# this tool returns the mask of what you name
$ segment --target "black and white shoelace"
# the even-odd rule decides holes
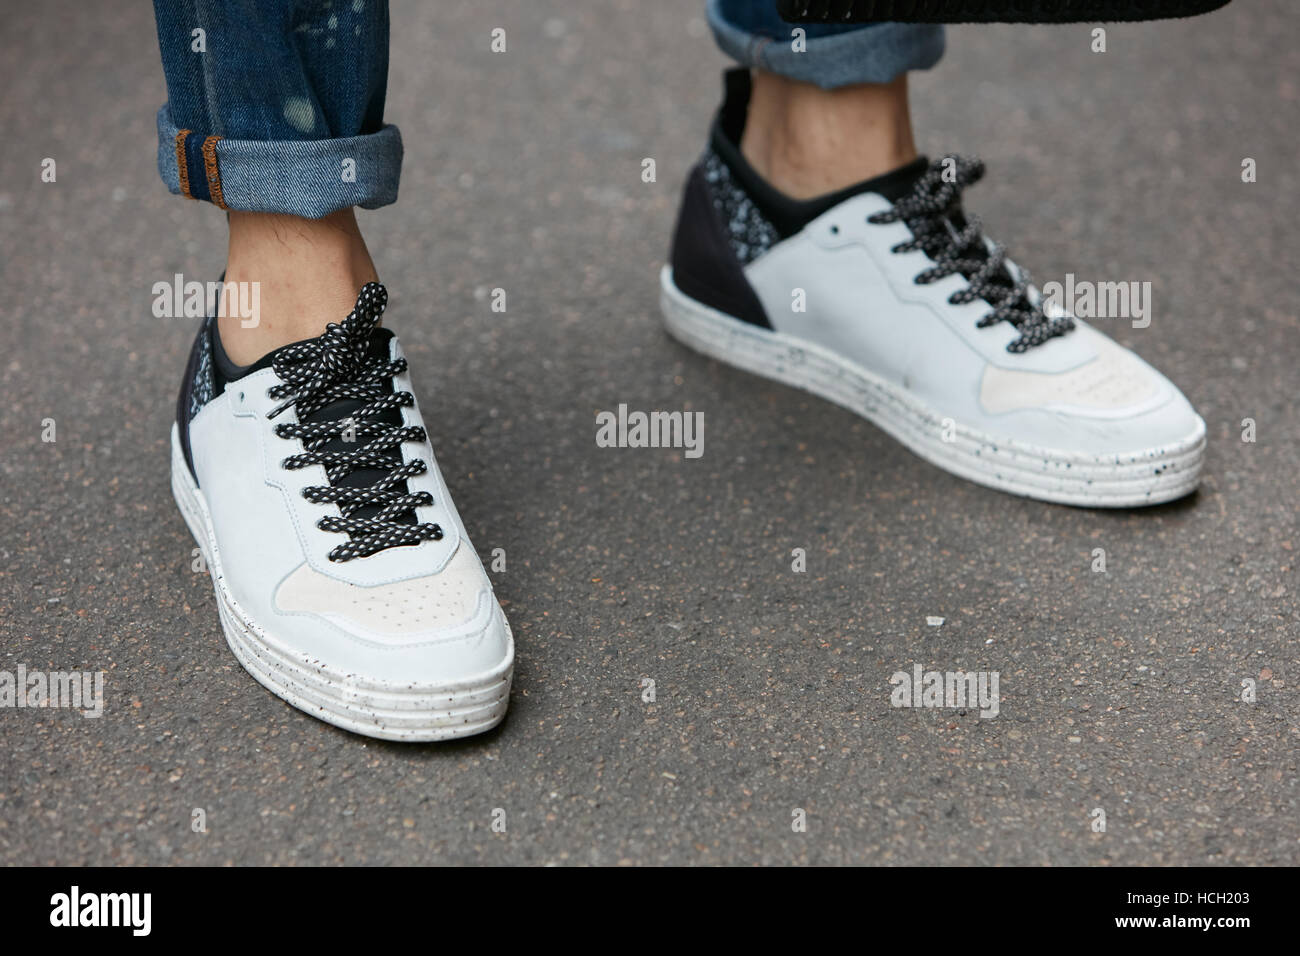
[[[286,457],[281,465],[290,470],[316,465],[324,465],[331,485],[305,487],[303,496],[314,503],[336,503],[342,515],[322,518],[316,524],[322,531],[347,534],[350,538],[330,551],[328,560],[342,562],[371,555],[388,548],[442,538],[438,524],[413,522],[414,509],[434,503],[429,492],[407,493],[404,482],[429,470],[424,460],[403,461],[401,444],[426,440],[425,429],[381,420],[388,411],[414,405],[411,392],[391,390],[391,379],[406,370],[406,359],[386,361],[369,354],[371,337],[388,301],[385,287],[374,281],[361,288],[353,311],[340,324],[330,323],[320,337],[284,348],[272,358],[272,368],[283,382],[269,390],[270,398],[287,399],[268,414],[269,419],[294,406],[299,421],[276,424],[275,433],[283,439],[301,439],[306,452]],[[350,400],[364,403],[356,411],[340,419],[312,422],[305,419],[335,402]],[[349,487],[338,484],[344,477],[363,468],[388,472],[367,487]],[[323,447],[341,440],[347,442],[347,450],[330,450]],[[379,509],[368,517],[357,514],[363,508]]]
[[[1005,247],[995,242],[991,250],[986,246],[978,216],[960,217],[962,191],[982,178],[986,169],[980,159],[951,155],[936,159],[916,183],[911,194],[899,199],[890,209],[869,217],[868,222],[883,224],[902,221],[912,230],[913,238],[892,247],[892,252],[924,251],[935,263],[914,277],[916,284],[927,284],[957,273],[968,279],[968,286],[949,297],[950,304],[964,304],[984,298],[994,308],[976,323],[981,328],[1006,320],[1021,334],[1006,347],[1008,352],[1019,353],[1072,330],[1075,322],[1069,315],[1048,319],[1040,306],[1031,303],[1028,293],[1030,274],[1022,268],[1014,282],[1005,266]],[[954,223],[954,214],[962,225],[959,230]]]

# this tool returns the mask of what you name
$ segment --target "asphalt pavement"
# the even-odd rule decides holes
[[[169,494],[167,437],[192,324],[152,315],[152,284],[177,274],[214,278],[225,260],[224,219],[215,208],[170,197],[156,174],[154,113],[166,95],[148,4],[9,3],[0,48],[0,669],[105,671],[103,716],[62,709],[0,708],[0,863],[185,864],[1294,864],[1300,861],[1300,628],[1296,506],[1300,496],[1300,298],[1295,281],[1300,25],[1286,0],[1241,0],[1203,19],[1108,27],[1106,53],[1093,52],[1092,26],[952,28],[945,62],[912,84],[921,148],[979,153],[990,170],[968,201],[1036,277],[1152,282],[1150,327],[1104,326],[1179,383],[1209,424],[1204,486],[1192,499],[1145,511],[1103,512],[1033,503],[966,483],[922,462],[850,412],[696,356],[666,337],[657,318],[658,279],[683,177],[701,148],[725,66],[693,2],[396,2],[387,118],[401,127],[407,151],[398,205],[362,215],[447,480],[481,555],[506,554],[493,582],[516,631],[518,662],[509,718],[491,734],[451,744],[410,746],[370,741],[317,722],[270,695],[239,667],[220,633],[210,580],[192,569],[192,542]],[[618,407],[705,412],[705,452],[597,447],[595,414]],[[998,673],[1000,712],[890,706],[890,675],[914,668]],[[491,311],[494,288],[507,289],[507,312]],[[489,48],[495,27],[506,29],[506,53]]]

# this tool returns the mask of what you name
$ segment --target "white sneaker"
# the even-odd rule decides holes
[[[226,640],[243,666],[270,691],[315,717],[359,734],[392,740],[427,741],[471,735],[495,726],[506,712],[514,658],[511,631],[445,486],[427,438],[400,346],[390,331],[376,326],[388,298],[381,284],[371,283],[362,288],[353,313],[319,337],[282,348],[235,376],[225,373],[214,319],[205,320],[191,355],[172,433],[172,484],[174,496],[211,572]]]
[[[759,179],[737,149],[747,104],[748,73],[728,73],[728,92],[708,149],[689,177],[669,264],[661,273],[661,305],[669,331],[687,345],[729,364],[815,393],[862,415],[931,463],[980,484],[1029,497],[1073,505],[1123,507],[1166,502],[1194,491],[1204,456],[1206,425],[1180,391],[1154,368],[1098,331],[1065,313],[1044,315],[1039,289],[960,210],[961,191],[984,173],[981,163],[956,157],[914,164],[833,196],[799,203],[782,197]]]

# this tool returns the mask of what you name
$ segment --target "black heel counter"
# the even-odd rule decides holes
[[[197,483],[190,442],[190,422],[194,412],[196,382],[199,382],[201,366],[205,355],[210,356],[209,324],[212,319],[205,319],[200,325],[190,350],[177,401],[176,421],[179,439],[185,461],[192,475]],[[206,375],[211,375],[211,363],[209,357],[207,365]]]
[[[736,318],[764,328],[772,327],[759,299],[745,277],[743,268],[731,246],[726,230],[714,205],[710,187],[701,164],[696,164],[688,177],[672,243],[670,258],[674,282],[680,291],[693,299]]]

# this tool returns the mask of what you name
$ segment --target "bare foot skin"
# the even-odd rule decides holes
[[[747,121],[739,148],[746,159],[770,184],[791,198],[804,199],[825,195],[901,167],[917,157],[911,124],[906,73],[887,84],[865,84],[829,90],[762,71],[755,71]]]
[[[257,324],[246,327],[247,320],[234,309],[223,308],[219,322],[220,342],[230,359],[240,365],[250,364],[280,346],[320,335],[328,323],[340,321],[353,307],[359,288],[378,277],[351,207],[317,220],[286,215],[230,211],[229,216],[229,246],[225,282],[258,282],[258,308]]]

